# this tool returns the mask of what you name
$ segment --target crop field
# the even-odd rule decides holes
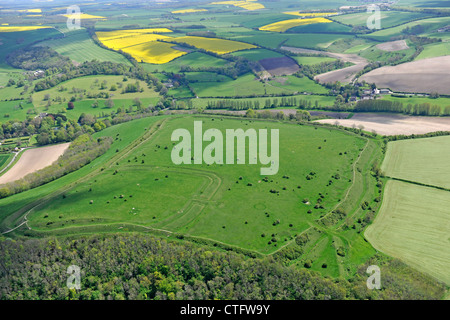
[[[256,2],[258,0],[248,0],[244,1],[223,1],[213,2],[210,4],[215,5],[230,5],[248,10],[251,10],[249,11],[264,9],[265,7],[264,5]]]
[[[0,185],[12,182],[21,179],[27,175],[49,166],[59,158],[69,146],[69,142],[64,144],[61,144],[47,147],[31,149],[24,152],[16,164],[0,177]]]
[[[447,26],[450,22],[450,17],[441,17],[439,18],[430,18],[419,20],[412,22],[374,32],[364,36],[366,37],[380,41],[389,41],[393,37],[403,35],[402,31],[407,28],[412,28],[419,25],[423,27],[423,33],[427,33],[434,32],[438,29]]]
[[[164,40],[179,43],[185,43],[191,46],[218,54],[224,54],[242,50],[244,50],[256,48],[256,46],[241,42],[222,39],[210,38],[191,36],[187,36],[168,39]]]
[[[80,63],[87,61],[91,61],[95,59],[101,61],[110,61],[130,65],[129,61],[123,56],[118,53],[113,52],[100,47],[91,39],[86,31],[82,30],[83,31],[77,31],[67,32],[64,38],[40,42],[38,46],[48,46],[64,56],[67,56],[73,60]]]
[[[287,32],[292,33],[318,33],[339,34],[343,34],[348,33],[349,35],[352,31],[352,28],[332,21],[324,21],[320,23],[316,23],[308,24],[301,25],[290,28]]]
[[[448,285],[450,281],[449,275],[447,271],[450,266],[450,253],[448,243],[450,208],[450,172],[448,164],[450,140],[448,136],[421,139],[398,141],[388,143],[386,156],[381,168],[387,177],[403,180],[389,180],[386,186],[383,204],[379,214],[374,223],[366,231],[365,235],[375,248],[400,259],[421,271],[434,277]]]
[[[442,56],[446,56],[450,55],[450,42],[445,42],[441,43],[436,43],[425,46],[423,51],[421,53],[416,59],[417,60],[432,58]]]
[[[285,14],[303,17],[325,17],[337,15],[339,14],[336,12],[308,12],[292,11],[288,11],[286,12],[282,12]]]
[[[376,83],[379,88],[388,88],[397,92],[428,93],[437,92],[441,94],[450,94],[450,89],[448,85],[450,78],[447,70],[450,65],[450,56],[444,56],[420,60],[408,63],[401,64],[397,66],[389,66],[380,68],[370,72],[362,76],[360,79],[370,83]]]
[[[391,177],[440,187],[450,189],[450,170],[448,164],[448,160],[450,156],[450,137],[447,136],[443,137],[439,137],[420,139],[416,141],[408,140],[389,143],[382,169],[386,175]]]
[[[166,121],[152,139],[140,145],[136,152],[125,154],[112,166],[86,183],[68,190],[64,199],[59,197],[38,209],[29,217],[32,228],[45,231],[67,227],[112,224],[118,227],[122,224],[135,224],[223,242],[239,247],[268,253],[277,250],[295,234],[308,228],[308,220],[317,218],[326,211],[318,209],[308,215],[309,205],[302,203],[303,198],[314,199],[319,191],[325,195],[323,205],[326,210],[332,207],[349,186],[348,178],[352,175],[349,164],[364,142],[352,136],[323,129],[316,130],[312,127],[303,127],[257,122],[251,124],[254,129],[275,128],[280,129],[280,174],[271,178],[268,182],[262,180],[256,165],[224,166],[218,165],[174,166],[171,161],[171,151],[173,147],[170,137],[174,128],[185,128],[192,132],[194,120],[203,121],[204,130],[211,128],[247,128],[249,121],[233,120],[224,120],[217,123],[210,118],[188,118]],[[343,177],[336,181],[332,189],[325,187],[327,180],[338,172]],[[59,217],[61,205],[66,207],[69,202],[70,206],[64,215],[71,218],[69,223]],[[276,234],[277,242],[267,245],[272,233]],[[304,179],[312,171],[316,171],[315,178],[311,180]],[[271,188],[281,189],[279,195],[269,193]],[[340,151],[346,150],[347,156],[338,156]],[[262,232],[268,234],[268,238],[261,237]],[[280,220],[280,224],[272,225],[275,220]],[[282,179],[281,175],[287,175],[290,179]],[[179,190],[176,195],[170,192],[175,189]],[[55,222],[48,226],[47,221]]]
[[[53,27],[39,26],[0,26],[0,33],[19,32],[27,31],[31,31],[43,29],[49,29]]]
[[[283,55],[277,52],[265,49],[253,49],[249,50],[240,51],[233,53],[234,56],[238,56],[243,57],[252,61],[258,61],[263,59],[284,57],[283,56]]]
[[[156,64],[163,64],[171,61],[186,54],[186,52],[175,49],[173,44],[157,41],[160,40],[168,40],[173,38],[160,34],[161,33],[173,32],[166,28],[151,28],[149,29],[141,29],[125,30],[101,32],[97,32],[97,36],[102,43],[109,48],[116,50],[121,50],[133,56],[137,61],[142,62]]]
[[[123,51],[132,55],[137,61],[145,63],[158,64],[163,64],[169,62],[188,53],[173,48],[174,44],[156,41],[151,41],[149,42],[140,44],[121,49],[124,50]]]
[[[206,12],[209,10],[203,9],[185,9],[181,10],[176,10],[171,12],[171,13],[176,14],[192,13],[201,12]]]
[[[450,192],[392,180],[387,182],[384,199],[381,209],[373,225],[369,226],[365,233],[366,237],[375,248],[389,255],[396,257],[417,269],[449,285],[450,281],[448,270],[450,266],[450,249],[448,245],[450,210]]]
[[[156,70],[160,71],[164,70],[168,72],[173,72],[178,73],[184,67],[198,68],[207,67],[222,67],[229,63],[225,60],[219,58],[213,57],[204,53],[198,52],[193,52],[188,54],[187,54],[180,57],[167,63],[163,66],[159,65],[155,65],[145,64],[143,66],[146,70],[150,71],[154,71]]]
[[[411,21],[418,20],[430,17],[430,15],[418,12],[414,13],[410,12],[392,11],[381,11],[381,28],[384,29],[389,28],[410,22]],[[374,13],[362,12],[364,13],[356,13],[334,16],[331,18],[334,20],[342,23],[347,25],[356,26],[366,26],[368,18]]]
[[[329,23],[333,22],[331,20],[324,18],[312,18],[308,19],[291,19],[278,22],[263,26],[258,29],[262,31],[280,32],[284,32],[294,27],[313,24]]]

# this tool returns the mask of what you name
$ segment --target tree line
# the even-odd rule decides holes
[[[433,105],[430,103],[412,104],[410,103],[406,105],[399,101],[379,100],[363,100],[357,102],[356,106],[354,107],[354,111],[359,112],[389,112],[402,113],[410,115],[431,116],[450,116],[450,106],[446,106],[445,108],[442,108],[438,105]]]

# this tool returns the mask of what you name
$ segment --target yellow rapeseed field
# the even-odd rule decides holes
[[[178,10],[170,12],[173,14],[192,13],[199,12],[205,12],[209,10],[203,9],[186,9],[184,10]]]
[[[80,15],[80,19],[99,19],[106,20],[106,17],[101,16],[97,16],[84,13],[81,13]],[[72,18],[73,17],[72,15],[64,14],[63,16],[68,18]]]
[[[142,62],[156,64],[164,64],[173,60],[188,53],[171,48],[175,45],[174,44],[157,41],[151,41],[153,42],[142,43],[142,44],[122,49],[123,51],[133,56],[138,62]]]
[[[247,1],[222,1],[210,3],[213,5],[232,5],[234,6],[243,8],[247,10],[257,10],[266,8],[261,4],[256,2],[256,0],[249,0]]]
[[[256,46],[249,44],[241,42],[229,40],[215,38],[211,38],[191,36],[186,36],[184,37],[172,38],[171,40],[172,42],[183,43],[208,51],[213,52],[217,54],[224,54],[242,50],[251,49],[256,48]]]
[[[303,12],[294,11],[291,11],[287,12],[282,12],[285,14],[298,16],[303,17],[323,17],[335,15],[339,14],[336,12],[317,12],[313,13]]]
[[[51,28],[53,27],[43,26],[2,26],[4,25],[0,26],[0,32],[13,32],[30,31],[34,30]]]
[[[170,37],[158,34],[134,34],[132,33],[128,35],[124,35],[123,37],[118,37],[108,40],[102,37],[101,32],[98,32],[97,35],[100,41],[106,46],[114,50],[117,50],[137,45],[148,42],[157,41],[155,40],[170,38]]]
[[[158,64],[166,63],[187,53],[173,48],[174,44],[161,42],[156,40],[172,40],[173,38],[158,33],[168,33],[173,32],[169,29],[165,28],[148,28],[146,29],[142,29],[120,30],[104,32],[97,32],[96,34],[99,40],[106,46],[114,50],[121,50],[129,54],[139,62]]]
[[[305,19],[291,19],[278,22],[267,25],[259,28],[259,30],[263,31],[280,32],[284,32],[289,29],[297,26],[313,24],[320,23],[328,23],[333,22],[330,20],[325,18],[319,17],[315,18]]]

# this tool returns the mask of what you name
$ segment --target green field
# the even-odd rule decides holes
[[[188,117],[167,121],[152,139],[144,142],[132,152],[123,155],[99,175],[94,176],[84,183],[67,191],[65,198],[57,197],[28,216],[33,229],[44,231],[78,226],[122,223],[166,230],[226,243],[249,250],[270,253],[291,240],[294,235],[309,228],[308,222],[318,218],[333,208],[350,184],[348,180],[352,175],[351,163],[365,142],[350,135],[325,129],[314,130],[312,126],[302,127],[285,124],[276,124],[235,120],[214,121],[210,118],[197,118]],[[194,120],[203,121],[204,131],[208,128],[228,128],[280,129],[280,170],[278,174],[269,178],[265,183],[259,172],[260,166],[250,165],[191,165],[173,166],[170,156],[173,143],[169,140],[174,129],[181,128],[192,130]],[[322,204],[325,209],[315,209],[301,201],[305,198],[315,199],[320,191],[325,195]],[[326,188],[327,181],[337,172],[342,178],[333,182],[333,188]],[[268,245],[272,233],[276,234],[277,242]],[[317,173],[311,181],[304,178],[312,171]],[[280,191],[279,195],[269,193],[274,188]],[[348,152],[344,157],[338,154],[343,151]],[[63,206],[64,210],[63,218],[59,218]],[[275,220],[280,220],[279,225],[272,225]],[[313,208],[312,215],[306,212]],[[269,238],[261,237],[262,232]],[[290,179],[282,179],[285,174]],[[176,194],[171,192],[178,189]]]
[[[277,52],[269,50],[263,49],[251,49],[253,50],[249,50],[239,51],[232,54],[235,56],[237,56],[245,58],[252,61],[258,61],[263,59],[272,58],[283,57],[283,55]]]
[[[162,71],[180,73],[180,68],[188,66],[194,69],[198,68],[209,67],[222,67],[226,65],[228,61],[218,58],[213,57],[207,54],[199,52],[192,52],[192,53],[182,56],[174,60],[163,65],[141,64],[145,69],[150,72],[160,72]]]
[[[424,19],[404,24],[399,26],[386,29],[378,31],[363,36],[380,41],[389,41],[393,37],[397,36],[402,35],[402,30],[408,27],[411,28],[415,26],[420,25],[424,27],[424,33],[436,32],[437,29],[447,26],[450,22],[450,17],[442,17],[438,18],[432,18]]]
[[[450,267],[450,255],[449,236],[450,230],[448,222],[450,218],[450,192],[397,181],[388,181],[386,186],[384,200],[380,211],[373,225],[369,226],[365,233],[366,237],[375,248],[387,254],[398,258],[420,271],[430,275],[450,286],[450,275],[448,271]]]
[[[12,155],[10,154],[0,154],[0,171],[7,165],[12,157]]]
[[[415,140],[407,140],[389,143],[387,148],[386,157],[384,162],[382,168],[386,175],[391,177],[440,187],[450,189],[450,172],[448,164],[448,159],[450,159],[450,136],[444,136],[438,137]]]
[[[125,57],[118,53],[113,51],[107,50],[98,46],[90,37],[86,30],[77,30],[73,31],[65,32],[65,37],[60,39],[45,41],[38,44],[40,46],[48,46],[64,56],[67,56],[71,59],[79,63],[82,63],[86,61],[91,61],[95,59],[99,61],[110,61],[116,63],[121,63],[127,65],[131,65],[129,61]]]
[[[202,82],[192,83],[191,86],[198,97],[247,97],[251,95],[259,95],[276,94],[280,95],[284,93],[289,94],[297,92],[328,93],[328,90],[317,84],[313,81],[305,77],[303,78],[297,78],[292,76],[288,76],[288,81],[284,81],[281,77],[278,81],[274,80],[266,84],[256,80],[254,74],[245,74],[237,79],[219,82]]]
[[[421,53],[416,59],[417,60],[425,59],[430,58],[448,55],[450,55],[450,42],[445,42],[441,43],[436,43],[425,46],[423,51]]]
[[[96,94],[100,92],[108,93],[113,100],[118,99],[127,99],[131,100],[135,98],[154,98],[159,95],[153,89],[149,89],[147,84],[143,81],[132,79],[128,79],[128,81],[123,81],[123,76],[90,76],[78,78],[67,81],[47,90],[37,92],[33,94],[33,102],[36,107],[41,107],[47,105],[46,95],[50,95],[50,101],[57,103],[59,98],[68,103],[73,96],[78,97],[82,94],[84,100],[89,93]],[[126,87],[129,84],[134,84],[139,81],[140,86],[143,90],[143,92],[136,92],[122,93],[122,89]],[[116,85],[117,91],[110,91],[112,85]],[[102,83],[106,81],[103,90],[101,87]],[[81,89],[81,93],[77,91]],[[74,88],[78,90],[73,91]]]
[[[417,12],[388,11],[381,11],[381,28],[384,29],[389,28],[403,24],[412,21],[426,18],[430,16],[426,14]],[[356,26],[367,26],[367,21],[373,13],[362,12],[364,13],[357,13],[341,15],[331,17],[331,19],[342,23],[347,25]]]

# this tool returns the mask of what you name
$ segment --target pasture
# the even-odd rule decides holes
[[[142,141],[133,151],[119,154],[117,159],[97,175],[90,177],[85,183],[74,186],[65,192],[65,198],[58,196],[36,209],[29,217],[31,227],[42,232],[68,228],[95,225],[137,225],[156,230],[164,230],[225,243],[237,247],[264,253],[274,252],[292,239],[297,234],[309,228],[308,222],[321,217],[335,206],[350,185],[349,179],[352,175],[352,161],[360,151],[365,142],[357,137],[333,130],[268,122],[251,122],[239,119],[234,120],[185,117],[166,121],[151,139]],[[171,151],[174,145],[169,139],[174,129],[185,128],[192,132],[194,120],[203,121],[203,128],[233,129],[241,128],[270,129],[276,128],[280,130],[280,169],[278,174],[267,179],[260,175],[260,166],[250,165],[173,165],[171,161]],[[302,199],[309,198],[313,204],[319,193],[325,195],[321,201],[322,209],[304,203]],[[332,189],[326,186],[331,177],[338,173],[341,179],[334,180]],[[304,178],[314,170],[313,179]],[[62,206],[65,208],[64,217],[60,218]],[[280,193],[271,193],[270,189],[276,189]],[[345,151],[347,155],[338,155]]]
[[[131,100],[135,98],[150,98],[157,97],[158,93],[148,87],[146,83],[142,81],[133,79],[124,80],[123,76],[104,76],[90,76],[73,79],[62,83],[50,89],[33,93],[33,104],[37,107],[42,107],[54,104],[60,104],[66,101],[66,105],[74,97],[78,100],[103,100],[106,98],[93,98],[93,96],[100,94],[108,95],[112,99],[127,99]],[[126,89],[128,85],[135,85],[138,82],[139,88],[135,87],[137,91],[123,92],[121,91]]]

